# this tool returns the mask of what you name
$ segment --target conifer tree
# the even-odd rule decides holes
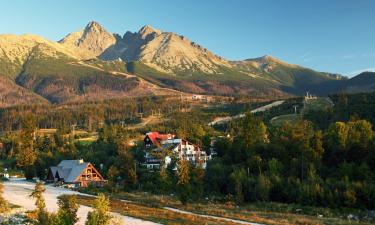
[[[0,183],[0,213],[3,213],[9,210],[9,207],[7,201],[3,198],[2,194],[3,196],[3,185],[4,184]]]
[[[17,165],[23,169],[26,179],[31,179],[34,177],[35,171],[34,165],[37,158],[36,151],[35,153],[34,146],[35,124],[35,119],[31,116],[27,116],[22,120],[22,124],[21,141],[20,139],[21,144],[16,155]]]
[[[63,195],[58,197],[58,201],[59,209],[55,220],[53,224],[56,225],[73,225],[77,222],[78,222],[77,212],[79,208],[79,206],[77,202],[77,199],[75,195]]]
[[[105,225],[109,224],[112,218],[109,213],[110,208],[109,205],[110,203],[108,197],[106,197],[103,193],[99,194],[95,201],[94,206],[94,211],[89,212],[87,218],[86,225]]]
[[[45,188],[41,182],[38,182],[35,186],[34,191],[31,193],[30,197],[32,197],[36,199],[35,206],[36,204],[37,210],[36,208],[38,225],[49,225],[49,216],[47,211],[46,208],[45,199],[44,201],[43,193],[45,192]]]
[[[190,197],[191,193],[190,186],[190,168],[189,162],[185,159],[183,158],[179,160],[178,167],[178,179],[177,183],[179,192],[179,198],[181,202],[181,203],[185,205]]]

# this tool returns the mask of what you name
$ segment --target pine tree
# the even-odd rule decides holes
[[[32,197],[36,199],[35,206],[36,204],[37,210],[36,208],[38,225],[49,225],[49,216],[47,211],[46,210],[46,206],[43,194],[45,191],[45,189],[42,183],[40,182],[38,182],[35,186],[34,190],[31,194],[30,197]]]
[[[74,225],[78,220],[77,213],[79,206],[77,203],[77,199],[75,195],[63,195],[58,197],[58,201],[59,209],[57,213],[57,215],[54,222],[53,221],[53,225]]]
[[[0,183],[0,214],[5,212],[9,210],[9,207],[7,201],[3,198],[2,193],[3,195],[3,185],[4,184]]]
[[[94,211],[89,212],[87,218],[86,225],[105,225],[109,224],[112,217],[109,214],[110,207],[109,206],[110,203],[108,198],[103,194],[101,194],[103,193],[99,194],[95,201],[94,206]]]
[[[17,166],[21,167],[24,171],[26,179],[31,179],[34,177],[35,171],[34,164],[37,158],[34,148],[35,122],[33,117],[31,116],[26,116],[22,121],[21,146],[20,144],[16,158],[17,162]]]
[[[177,182],[179,193],[179,198],[181,202],[181,203],[185,205],[189,199],[191,194],[190,185],[190,168],[189,162],[185,159],[183,158],[179,161],[178,166],[178,182]]]

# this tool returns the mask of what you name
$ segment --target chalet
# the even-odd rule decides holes
[[[192,100],[198,100],[202,99],[202,96],[200,95],[193,95],[192,98]]]
[[[144,140],[145,147],[149,148],[150,147],[160,146],[160,144],[161,142],[169,139],[173,139],[175,136],[171,134],[161,134],[158,132],[148,132],[145,137]]]
[[[64,160],[60,162],[57,166],[49,168],[47,177],[47,181],[56,183],[67,184],[74,187],[88,187],[89,184],[100,187],[104,185],[105,181],[102,176],[95,168],[91,163],[85,162],[81,159],[82,160]]]
[[[317,99],[317,96],[312,95],[308,92],[306,92],[306,96],[304,97],[305,101],[313,100]]]
[[[195,165],[202,166],[202,169],[206,167],[207,162],[210,158],[205,151],[198,146],[184,139],[175,139],[173,135],[168,134],[167,136],[161,135],[161,137],[165,137],[161,140],[158,140],[153,144],[154,148],[146,152],[145,161],[145,166],[149,169],[158,169],[160,166],[160,159],[157,159],[155,156],[157,153],[163,150],[167,150],[170,154],[168,155],[174,154],[178,159],[183,158]],[[172,158],[169,156],[164,157],[165,166],[171,163]],[[145,142],[145,147],[150,146],[148,140],[148,136],[146,133]],[[157,133],[156,131],[151,133]]]

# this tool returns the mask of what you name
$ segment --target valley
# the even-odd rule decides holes
[[[75,225],[167,224],[336,225],[348,224],[359,225],[375,224],[375,96],[374,49],[367,39],[372,34],[367,28],[372,26],[373,10],[366,14],[366,1],[359,3],[322,3],[316,2],[268,3],[259,8],[260,2],[240,1],[234,5],[216,0],[214,4],[202,1],[192,4],[188,1],[162,3],[149,1],[123,2],[78,2],[44,3],[42,8],[37,1],[32,4],[23,2],[11,16],[25,19],[0,26],[10,30],[0,34],[0,225]],[[76,21],[89,18],[100,18],[105,26],[93,20],[82,26]],[[0,18],[8,13],[5,2]],[[25,14],[24,6],[30,7]],[[36,34],[21,34],[32,31]]]

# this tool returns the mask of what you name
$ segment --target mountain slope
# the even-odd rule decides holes
[[[101,47],[93,54],[104,60],[122,59],[133,67],[132,72],[143,78],[167,87],[183,91],[211,94],[245,94],[266,95],[272,93],[302,94],[307,91],[312,91],[317,94],[330,92],[342,77],[337,75],[323,73],[283,62],[278,59],[268,56],[240,61],[231,62],[218,56],[183,36],[170,32],[163,32],[146,25],[137,32],[127,32],[121,37],[109,33],[97,23],[91,21],[81,33],[72,33],[59,42],[65,45],[72,43],[80,51],[92,53],[90,46],[110,46],[105,49]],[[79,45],[80,40],[85,39],[83,33],[91,33],[90,37],[87,45]],[[130,64],[137,62],[135,67]]]
[[[375,72],[364,72],[350,79],[345,82],[344,89],[345,91],[354,93],[357,92],[370,92],[375,91]]]
[[[289,64],[273,57],[268,56],[240,61],[229,61],[218,56],[183,36],[174,33],[161,31],[145,25],[137,32],[126,32],[122,37],[109,32],[96,22],[90,22],[84,29],[69,34],[57,43],[34,35],[0,35],[0,94],[4,97],[0,99],[0,107],[21,103],[58,103],[74,101],[93,100],[134,96],[169,94],[175,94],[179,91],[195,93],[218,95],[246,95],[276,98],[303,94],[307,91],[317,95],[323,95],[341,91],[347,91],[354,92],[375,90],[375,81],[373,73],[366,73],[351,79],[347,79],[339,75],[319,72],[296,65]]]
[[[171,91],[165,90],[147,82],[140,78],[124,74],[125,70],[125,63],[118,61],[113,62],[91,61],[81,61],[79,56],[74,48],[71,49],[65,45],[49,41],[40,37],[32,35],[0,35],[0,81],[1,93],[0,106],[7,106],[15,104],[34,103],[59,103],[71,101],[94,100],[135,96],[166,94],[174,93]]]
[[[101,25],[96,22],[90,22],[84,29],[79,31],[75,32],[69,34],[58,42],[60,43],[68,48],[76,50],[76,54],[82,59],[88,59],[95,58],[101,55],[108,48],[116,43],[116,39],[115,35],[106,31]]]
[[[268,80],[276,84],[283,91],[295,94],[303,94],[304,92],[312,90],[318,94],[323,92],[319,88],[324,89],[325,86],[330,83],[339,83],[340,80],[345,80],[345,78],[339,75],[319,72],[296,65],[286,63],[276,58],[267,55],[259,58],[249,59],[242,61],[235,61],[231,63],[240,71],[250,76],[257,77]]]
[[[27,89],[21,87],[15,84],[14,82],[7,78],[3,77],[0,76],[0,108],[17,105],[34,104],[48,104],[48,101],[42,97],[38,95]]]
[[[144,26],[139,31],[134,33],[130,32],[126,32],[122,39],[118,39],[115,46],[113,46],[104,52],[100,57],[103,59],[115,59],[120,58],[128,62],[135,61],[140,61],[162,72],[177,74],[183,74],[195,72],[200,72],[208,74],[218,73],[222,66],[230,67],[231,65],[225,60],[197,44],[182,36],[171,32],[164,32],[155,29],[149,26]]]
[[[67,57],[75,58],[75,54],[74,51],[59,44],[40,37],[35,35],[0,35],[0,74],[11,78],[15,78],[22,69],[23,64],[26,62],[29,56],[35,48],[43,48],[43,55],[45,55],[54,58],[64,55]]]

